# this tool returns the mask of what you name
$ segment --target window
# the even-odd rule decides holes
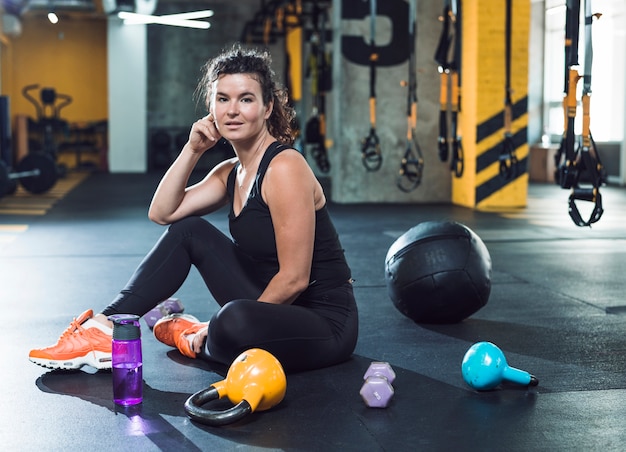
[[[624,138],[624,108],[626,103],[624,75],[626,70],[626,31],[622,25],[626,20],[626,3],[622,0],[602,0],[593,3],[592,13],[602,13],[601,18],[593,20],[592,31],[593,57],[591,95],[591,121],[590,126],[594,139],[598,142],[621,142]],[[544,131],[550,135],[552,142],[559,142],[564,129],[564,116],[562,104],[564,94],[565,76],[564,46],[566,9],[564,0],[546,0],[545,8],[544,115]],[[580,76],[584,71],[585,51],[584,0],[581,0],[581,11],[578,68]],[[581,134],[582,114],[580,102],[583,84],[581,78],[577,86],[578,107],[575,128],[576,134]]]

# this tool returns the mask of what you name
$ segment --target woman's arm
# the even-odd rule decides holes
[[[301,154],[294,150],[285,150],[275,157],[270,164],[262,186],[262,195],[269,207],[274,227],[279,265],[279,269],[259,298],[259,301],[281,304],[293,302],[297,296],[309,286],[313,252],[315,229],[315,211],[324,203],[322,191],[316,178]]]
[[[150,219],[159,224],[170,224],[190,215],[202,215],[217,209],[226,203],[226,177],[233,165],[232,158],[218,165],[200,182],[191,187],[187,187],[190,175],[204,152],[212,148],[220,137],[210,115],[199,120],[192,126],[188,142],[184,146],[178,157],[170,167],[160,182],[153,197],[148,214]]]

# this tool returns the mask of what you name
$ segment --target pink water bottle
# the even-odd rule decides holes
[[[115,403],[124,406],[135,405],[141,403],[143,391],[141,336],[139,320],[139,316],[127,314],[118,314],[108,317],[113,323],[112,350],[112,364],[113,398]]]

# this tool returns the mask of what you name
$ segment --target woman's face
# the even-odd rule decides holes
[[[223,137],[232,142],[243,141],[254,138],[266,128],[266,120],[271,115],[272,105],[263,105],[261,85],[249,74],[228,74],[219,77],[215,82],[212,90],[211,109],[218,130]]]

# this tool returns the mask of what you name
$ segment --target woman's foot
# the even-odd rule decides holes
[[[55,345],[40,349],[32,349],[29,354],[29,360],[36,364],[53,369],[79,369],[86,364],[97,369],[111,369],[112,329],[93,318],[93,310],[87,310],[72,321],[70,325],[60,337]]]
[[[196,354],[200,351],[200,345],[207,333],[208,327],[207,323],[202,323],[194,316],[187,314],[172,314],[158,320],[154,326],[153,331],[155,338],[161,342],[171,347],[175,347],[184,355],[191,358],[196,358]],[[202,340],[198,341],[198,335]]]

